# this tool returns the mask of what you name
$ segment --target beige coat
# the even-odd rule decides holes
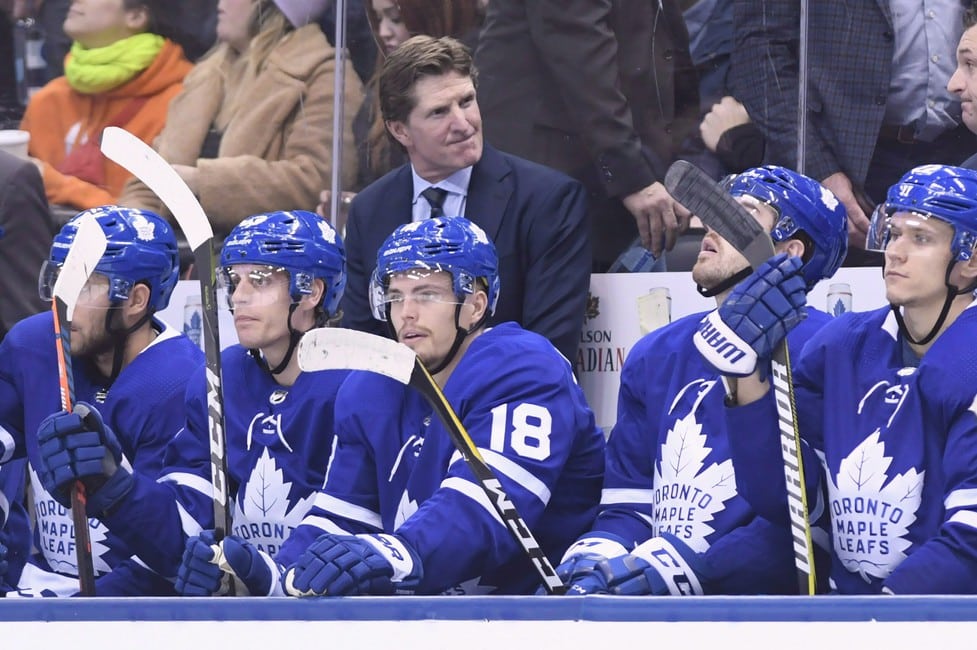
[[[224,101],[224,56],[211,56],[198,63],[184,81],[184,89],[170,104],[165,126],[154,146],[169,163],[196,166],[198,171],[195,191],[218,236],[224,236],[245,217],[261,212],[296,209],[315,210],[321,190],[327,188],[331,177],[331,163],[335,52],[317,25],[312,24],[298,29],[280,43],[250,86],[239,91],[242,108],[231,119],[221,138],[218,159],[199,159],[202,144]],[[351,66],[347,63],[343,155],[343,178],[355,176],[355,154],[351,123],[362,96],[361,86]],[[169,215],[150,188],[133,178],[125,187],[118,203],[127,206],[144,208]]]

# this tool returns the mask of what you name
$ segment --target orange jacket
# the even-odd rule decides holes
[[[146,102],[123,127],[150,145],[163,128],[170,100],[181,91],[183,79],[192,67],[179,45],[167,40],[162,49],[149,67],[130,81],[106,93],[87,95],[73,90],[63,76],[50,81],[30,99],[20,127],[30,132],[29,154],[45,163],[43,178],[49,204],[70,206],[79,210],[114,203],[130,175],[118,165],[103,159],[105,167],[105,186],[95,185],[79,178],[63,174],[55,168],[66,156],[68,147],[77,133],[78,143],[85,142],[85,136],[98,138],[102,130],[136,97],[148,97]]]

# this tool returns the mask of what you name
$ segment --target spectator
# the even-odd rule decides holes
[[[74,211],[114,203],[130,174],[101,155],[98,144],[102,130],[108,125],[121,126],[146,142],[151,142],[162,129],[169,101],[180,91],[183,78],[191,68],[180,47],[168,38],[173,24],[173,8],[168,0],[80,0],[72,4],[63,29],[74,41],[65,66],[65,75],[50,82],[30,99],[20,127],[32,133],[29,151],[42,173],[49,204],[68,206]]]
[[[481,72],[480,98],[484,108],[486,138],[501,149],[565,172],[583,182],[590,194],[590,226],[595,271],[606,271],[640,234],[640,244],[659,258],[674,246],[677,236],[688,227],[689,213],[671,199],[661,182],[680,145],[695,129],[699,111],[697,81],[689,54],[688,35],[677,0],[572,0],[560,2],[526,2],[522,0],[490,0],[476,58]]]
[[[43,184],[35,165],[0,151],[0,341],[15,322],[51,307],[39,299],[36,288],[36,279],[47,256],[54,230],[45,197]]]
[[[224,0],[218,18],[218,47],[197,64],[186,80],[184,91],[172,102],[165,127],[154,146],[195,192],[219,236],[223,237],[246,216],[283,209],[313,209],[320,190],[330,177],[335,55],[315,21],[326,8],[327,0]],[[135,178],[126,186],[119,203],[168,214],[155,194]],[[361,95],[356,85],[348,83],[344,100],[349,123]],[[351,169],[354,152],[350,127],[340,135],[348,139],[346,169]]]
[[[805,172],[833,191],[845,206],[849,217],[850,244],[847,265],[881,264],[881,255],[864,252],[868,216],[906,169],[926,163],[958,164],[973,152],[973,137],[960,122],[960,104],[945,88],[953,69],[953,48],[959,39],[965,0],[942,0],[932,6],[910,1],[875,2],[864,0],[856,2],[814,2],[807,17],[808,89]],[[733,94],[742,102],[766,139],[765,162],[797,167],[799,48],[801,42],[799,4],[796,0],[734,0]]]
[[[977,79],[977,6],[971,6],[964,14],[963,23],[965,27],[957,48],[957,66],[947,85],[948,90],[960,99],[962,113],[961,117],[962,121],[971,132],[977,133]],[[961,166],[972,169],[977,169],[977,153],[963,162]]]
[[[500,274],[504,288],[490,324],[513,320],[549,339],[567,358],[575,358],[589,285],[589,249],[584,190],[579,183],[559,173],[483,145],[480,114],[475,92],[476,74],[469,51],[456,39],[415,36],[388,55],[379,79],[380,106],[388,132],[406,151],[410,163],[397,168],[360,192],[351,203],[346,240],[349,268],[349,288],[344,297],[344,326],[384,335],[384,325],[373,320],[368,301],[368,285],[380,244],[399,225],[441,215],[466,215],[486,231],[500,252]]]

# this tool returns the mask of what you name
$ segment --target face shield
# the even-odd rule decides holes
[[[387,321],[388,309],[403,305],[409,301],[421,307],[436,304],[449,304],[454,305],[463,304],[450,285],[446,286],[436,279],[446,272],[436,270],[418,268],[392,274],[383,281],[371,280],[371,307],[376,318]],[[418,283],[409,289],[390,288],[390,280],[395,277],[414,281]]]
[[[217,306],[231,311],[240,306],[262,307],[282,302],[287,305],[299,302],[290,296],[290,276],[288,271],[281,266],[237,264],[221,267],[217,271]]]
[[[114,302],[128,299],[131,283],[117,280],[113,282],[106,276],[100,273],[92,273],[79,293],[76,304],[78,306],[109,308]],[[42,301],[50,302],[54,297],[54,288],[61,271],[62,265],[47,259],[43,264],[39,274],[38,283],[38,294]]]

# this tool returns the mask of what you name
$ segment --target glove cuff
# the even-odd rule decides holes
[[[667,537],[654,537],[635,548],[630,554],[650,564],[663,581],[665,587],[670,595],[703,595],[704,591],[696,571],[686,556],[694,558],[694,551],[676,539],[674,543]]]
[[[628,552],[622,540],[615,537],[609,537],[594,535],[588,535],[580,539],[568,548],[560,562],[562,564],[577,556],[599,555],[603,558],[611,558],[626,554]]]
[[[721,374],[731,376],[748,376],[754,372],[757,364],[757,354],[751,347],[723,322],[717,310],[713,310],[702,319],[693,337],[694,344],[704,359]]]
[[[86,514],[91,517],[101,518],[118,504],[134,487],[134,480],[132,474],[120,464],[113,475],[93,493],[87,495],[87,501]]]
[[[406,545],[398,536],[386,534],[358,534],[357,538],[367,543],[387,561],[393,569],[393,574],[390,579],[397,591],[410,591],[416,588],[422,576],[422,570],[420,562],[415,552]]]

